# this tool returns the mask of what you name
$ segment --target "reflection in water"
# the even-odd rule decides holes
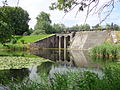
[[[43,63],[38,66],[34,66],[29,68],[17,69],[4,70],[0,71],[0,84],[4,84],[2,85],[8,84],[12,82],[18,82],[16,81],[17,79],[19,84],[20,83],[25,79],[28,78],[34,81],[41,81],[41,77],[46,76],[52,75],[53,73],[60,72],[60,73],[71,70],[72,71],[78,70],[80,69],[84,71],[85,70],[91,70],[87,67],[91,67],[93,69],[91,69],[92,71],[97,73],[100,74],[102,73],[100,69],[99,70],[100,66],[92,62],[93,61],[88,59],[90,59],[88,55],[88,52],[86,51],[73,51],[75,50],[67,51],[66,49],[62,50],[58,49],[60,50],[54,49],[56,50],[48,49],[42,49],[44,50],[36,51],[32,51],[31,54],[33,54],[37,56],[43,57],[44,58],[49,59],[58,63],[47,62]],[[6,55],[8,55],[7,53]],[[12,54],[11,56],[13,56]]]
[[[65,49],[64,50],[58,49],[60,50],[54,49],[42,49],[44,50],[37,51],[33,51],[30,53],[44,58],[52,60],[59,63],[63,66],[78,67],[85,68],[89,67],[100,68],[100,66],[95,64],[93,66],[93,63],[90,59],[88,55],[88,51],[73,50],[69,50],[69,51]]]
[[[27,78],[29,74],[29,70],[24,68],[22,69],[16,69],[4,70],[0,71],[0,84],[4,84],[2,85],[7,84],[14,82],[19,82],[19,83],[23,81],[21,80],[24,80],[26,76]]]
[[[48,76],[53,64],[52,62],[43,62],[45,63],[40,64],[42,65],[36,66],[29,68],[30,71],[29,78],[34,81],[40,82],[41,81],[41,77],[43,77]]]
[[[98,64],[93,63],[90,59],[88,55],[88,52],[86,51],[82,51],[76,50],[78,51],[74,50],[68,51],[66,49],[62,50],[58,49],[60,50],[54,49],[55,50],[51,49],[42,49],[44,50],[37,51],[33,51],[30,53],[44,58],[49,59],[53,61],[57,62],[57,64],[50,63],[46,62],[47,63],[42,63],[40,66],[36,67],[36,75],[39,76],[48,75],[52,75],[54,73],[58,73],[56,72],[62,73],[68,71],[70,71],[83,70],[83,71],[88,70],[90,71],[91,70],[96,73],[101,74],[102,74],[101,69],[100,71],[101,66]]]

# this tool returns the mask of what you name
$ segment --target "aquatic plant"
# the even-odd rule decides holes
[[[101,45],[93,47],[90,51],[90,54],[93,55],[103,57],[111,57],[115,58],[119,56],[120,56],[120,45],[112,44],[108,43],[104,43]]]
[[[31,66],[35,66],[39,65],[43,62],[49,61],[49,60],[41,58],[36,58],[22,57],[17,57],[3,56],[5,57],[0,57],[0,70],[9,69],[14,69],[27,68]]]

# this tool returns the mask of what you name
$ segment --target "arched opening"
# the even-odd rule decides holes
[[[61,39],[61,48],[64,48],[64,36],[62,36]]]
[[[68,48],[70,45],[70,36],[67,36],[66,39],[66,44]]]
[[[59,48],[59,36],[57,36],[56,39],[56,43],[55,48]]]

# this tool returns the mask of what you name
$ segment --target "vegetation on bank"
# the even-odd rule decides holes
[[[89,71],[85,71],[81,72],[80,71],[74,72],[70,71],[65,73],[54,73],[54,75],[49,77],[49,78],[47,77],[43,77],[45,78],[40,77],[42,81],[38,83],[33,81],[29,79],[25,80],[21,83],[15,84],[11,83],[10,88],[13,90],[34,90],[32,89],[41,90],[120,90],[120,66],[119,64],[119,68],[115,67],[108,67],[104,69],[103,70],[103,75],[100,75]]]
[[[111,57],[115,58],[120,57],[120,45],[118,44],[104,43],[102,44],[94,47],[90,50],[90,54],[93,55],[101,57]]]
[[[29,48],[29,44],[28,46],[29,43],[37,41],[43,39],[52,35],[54,34],[45,34],[43,35],[34,35],[20,36],[21,35],[14,36],[14,38],[11,42],[7,43],[5,43],[5,45],[0,44],[0,49],[10,49],[15,50],[13,49],[18,50],[27,50],[25,49]]]

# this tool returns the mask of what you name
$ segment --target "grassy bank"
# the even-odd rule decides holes
[[[93,47],[90,51],[90,54],[93,55],[101,57],[111,57],[115,58],[120,57],[120,45],[113,44],[109,43],[104,43],[101,45]]]
[[[29,43],[37,41],[43,39],[52,35],[54,34],[47,34],[45,35],[36,35],[22,36],[17,36],[19,35],[15,36],[14,37],[14,41],[13,39],[10,43],[6,43],[6,46],[2,46],[4,45],[0,44],[0,49],[11,49],[15,50],[13,49],[22,50],[27,50],[25,49],[29,48],[29,44],[28,46]]]
[[[23,81],[23,82],[18,84],[14,84],[12,83],[10,87],[11,87],[12,90],[34,90],[32,89],[39,90],[120,90],[120,65],[119,66],[118,64],[119,68],[117,67],[108,67],[104,69],[103,70],[103,75],[101,76],[95,73],[89,71],[79,72],[81,71],[75,72],[67,72],[62,74],[58,73],[55,73],[54,76],[53,76],[49,78],[46,77],[42,78],[42,82],[38,83],[28,79]]]

